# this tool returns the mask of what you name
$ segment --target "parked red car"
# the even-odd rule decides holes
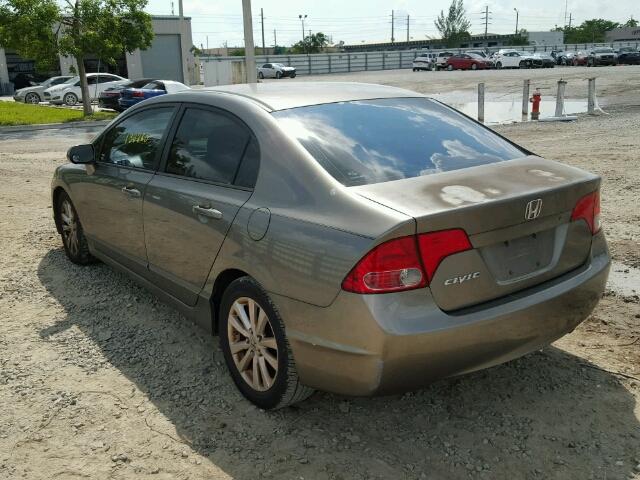
[[[449,71],[456,69],[464,70],[469,69],[473,70],[480,69],[486,69],[491,68],[491,62],[480,56],[475,54],[462,53],[453,55],[446,60],[446,67]]]
[[[588,62],[589,55],[589,51],[578,51],[574,56],[572,60],[573,67],[574,66],[586,66]]]

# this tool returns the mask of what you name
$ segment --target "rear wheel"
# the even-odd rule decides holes
[[[276,308],[262,287],[252,278],[246,276],[233,281],[224,292],[220,309],[220,322],[219,327],[220,345],[233,380],[240,392],[251,402],[263,409],[278,409],[302,401],[312,394],[313,390],[300,383],[290,347],[286,336],[283,322]]]
[[[477,64],[473,63],[471,66],[471,68],[472,70],[476,70],[477,68]]]
[[[450,64],[447,66],[447,70],[450,71],[451,71],[455,68],[452,67],[454,66]]]
[[[40,97],[37,93],[33,92],[29,92],[25,97],[25,103],[33,104],[37,104],[41,101]]]
[[[58,197],[55,207],[57,222],[61,229],[61,235],[65,252],[68,258],[74,263],[84,265],[95,262],[95,258],[90,254],[87,241],[77,213],[74,206],[66,192],[62,192]]]
[[[264,74],[261,72],[258,73],[258,78],[260,79],[264,79]]]
[[[502,69],[502,67],[503,67],[501,62],[497,62],[496,65],[496,69]]]

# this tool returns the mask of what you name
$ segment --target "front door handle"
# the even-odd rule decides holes
[[[199,205],[193,205],[193,212],[199,215],[214,219],[222,219],[223,216],[222,212],[216,209],[208,207],[203,207]]]
[[[140,191],[132,187],[124,186],[121,191],[126,195],[133,198],[137,198],[141,197],[141,193]]]

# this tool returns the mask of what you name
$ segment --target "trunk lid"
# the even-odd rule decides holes
[[[362,196],[413,217],[416,222],[416,234],[462,227],[469,236],[473,249],[446,257],[440,264],[431,280],[430,286],[434,299],[443,310],[450,311],[486,302],[554,278],[578,267],[584,263],[590,251],[592,235],[585,221],[571,221],[571,214],[578,200],[599,188],[600,179],[596,175],[562,164],[530,156],[525,158],[419,177],[351,188]]]

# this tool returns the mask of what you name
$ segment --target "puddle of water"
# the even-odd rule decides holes
[[[629,267],[622,263],[618,262],[612,262],[611,268],[608,281],[607,287],[620,295],[627,296],[640,295],[640,268]]]
[[[497,124],[527,121],[531,118],[522,118],[522,97],[518,95],[506,95],[488,94],[485,98],[485,124]],[[450,92],[445,94],[435,94],[430,96],[450,106],[459,110],[473,118],[477,118],[477,94],[470,92]],[[564,100],[565,115],[572,115],[587,112],[587,100]],[[540,118],[554,117],[555,113],[555,99],[542,100],[540,108]],[[529,113],[532,107],[529,106]]]

